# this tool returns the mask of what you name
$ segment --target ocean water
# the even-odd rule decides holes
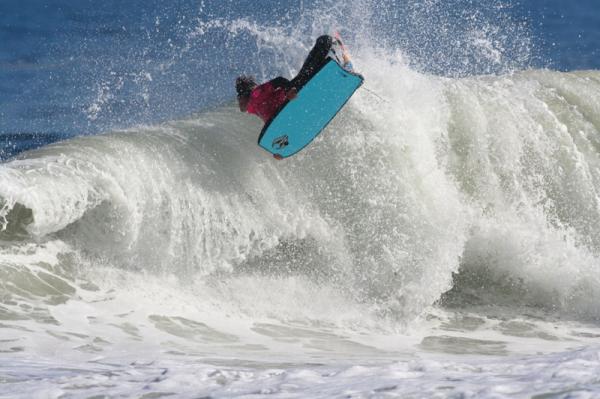
[[[514,398],[600,398],[600,79],[598,54],[600,6],[592,1],[567,2],[553,1],[316,1],[80,1],[0,1],[0,398],[219,398],[223,397],[340,398]],[[236,110],[232,81],[239,73],[253,73],[260,79],[295,74],[317,35],[339,29],[367,83],[311,147],[285,162],[276,162],[255,145],[261,121]]]

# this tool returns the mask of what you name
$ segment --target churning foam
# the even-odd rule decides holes
[[[360,303],[375,304],[379,312],[401,318],[417,315],[453,286],[453,272],[485,280],[521,294],[523,304],[573,312],[583,317],[598,317],[594,304],[600,284],[595,273],[600,248],[598,196],[598,74],[594,72],[561,73],[546,71],[528,71],[505,76],[456,79],[434,77],[413,72],[398,58],[375,57],[359,51],[357,63],[368,78],[370,91],[361,91],[319,139],[305,151],[287,162],[275,163],[254,145],[259,124],[227,106],[184,120],[92,137],[78,138],[27,153],[1,166],[0,175],[6,238],[23,223],[31,237],[40,242],[58,238],[89,259],[132,270],[154,270],[184,277],[224,272],[296,273],[333,286]],[[16,203],[32,211],[31,218],[9,217]],[[457,280],[471,291],[473,285]]]

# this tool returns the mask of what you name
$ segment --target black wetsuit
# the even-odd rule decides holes
[[[281,77],[274,78],[270,82],[274,87],[283,87],[286,91],[292,88],[296,88],[298,90],[308,82],[325,62],[328,54],[331,49],[334,39],[328,35],[323,35],[318,38],[315,44],[309,53],[297,76],[291,80]]]

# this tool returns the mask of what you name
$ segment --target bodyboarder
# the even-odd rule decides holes
[[[319,36],[296,77],[291,80],[281,77],[277,77],[265,83],[258,85],[253,76],[242,75],[237,78],[235,83],[239,108],[241,112],[246,112],[259,116],[266,124],[270,121],[281,107],[289,100],[296,98],[298,91],[319,69],[326,61],[329,54],[337,48],[341,49],[342,55],[342,66],[352,72],[352,66],[350,57],[337,32],[335,37],[328,35]]]

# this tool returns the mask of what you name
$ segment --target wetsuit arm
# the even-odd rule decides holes
[[[277,77],[273,79],[269,82],[276,88],[282,88],[286,91],[288,91],[291,87],[291,83],[288,79],[281,77]]]
[[[279,89],[283,89],[285,93],[288,100],[292,100],[296,98],[297,96],[297,88],[293,87],[290,81],[282,77],[278,77],[270,81],[271,84],[274,88]]]

